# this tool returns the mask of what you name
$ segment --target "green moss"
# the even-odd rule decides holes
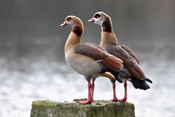
[[[111,117],[115,116],[116,117],[134,117],[134,105],[130,103],[126,102],[124,103],[116,102],[110,102],[102,100],[96,101],[95,100],[93,104],[90,104],[82,105],[75,102],[70,103],[66,102],[55,102],[47,100],[42,100],[37,101],[34,101],[32,104],[31,117],[107,117],[107,116]]]

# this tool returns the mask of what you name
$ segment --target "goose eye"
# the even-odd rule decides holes
[[[99,18],[100,16],[101,15],[97,14],[96,13],[95,18]]]
[[[67,21],[69,21],[73,18],[69,17],[68,16]]]

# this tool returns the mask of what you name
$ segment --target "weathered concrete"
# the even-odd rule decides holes
[[[135,117],[134,110],[134,105],[131,103],[126,102],[122,103],[118,102],[110,102],[101,100],[97,101],[95,101],[91,104],[82,105],[75,102],[55,102],[47,100],[37,100],[39,101],[34,101],[32,104],[31,117]]]

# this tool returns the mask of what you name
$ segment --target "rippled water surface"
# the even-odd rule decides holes
[[[103,11],[112,17],[113,29],[118,39],[119,43],[129,46],[137,55],[141,65],[147,77],[153,81],[153,84],[149,84],[151,89],[146,91],[134,89],[131,83],[128,83],[128,102],[134,103],[135,109],[136,117],[175,117],[175,105],[174,101],[175,97],[175,30],[175,13],[174,0],[164,1],[166,0],[127,0],[129,1],[121,0],[97,0],[99,1],[89,0],[84,1],[80,0],[27,0],[0,0],[0,117],[30,117],[31,103],[36,100],[67,101],[71,101],[75,98],[87,98],[87,81],[81,76],[68,67],[64,60],[64,45],[71,29],[59,27],[67,15],[74,15],[80,17],[84,24],[84,33],[82,37],[82,42],[93,42],[99,44],[100,42],[100,27],[96,25],[88,23],[88,19],[92,18],[94,13],[98,11]],[[112,86],[110,80],[105,78],[101,77],[96,80],[94,97],[96,100],[103,99],[108,100],[112,98]],[[118,98],[122,98],[124,93],[123,84],[116,82],[116,91]]]
[[[71,70],[64,61],[60,62],[47,59],[44,57],[39,57],[36,59],[29,59],[29,57],[24,57],[18,60],[11,60],[7,57],[1,57],[0,60],[0,108],[1,106],[0,115],[2,117],[25,117],[30,116],[30,113],[32,101],[39,100],[63,101],[71,101],[75,98],[87,98],[87,83],[85,79],[80,75]],[[150,84],[151,89],[146,91],[134,89],[130,82],[128,85],[128,102],[131,102],[135,104],[135,112],[137,117],[156,117],[160,116],[175,117],[175,105],[174,101],[175,95],[175,80],[174,73],[175,71],[173,62],[169,61],[162,59],[158,61],[161,64],[156,64],[154,60],[148,62],[142,61],[141,65],[148,77],[152,79],[153,83],[154,84]],[[95,89],[95,99],[103,99],[108,100],[112,98],[112,86],[109,80],[105,78],[101,77],[96,80]],[[116,83],[117,87],[116,91],[118,98],[123,98],[123,84]],[[171,67],[169,64],[171,63]]]

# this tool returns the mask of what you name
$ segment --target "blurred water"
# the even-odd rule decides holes
[[[158,117],[160,116],[175,117],[175,103],[173,103],[175,96],[175,45],[174,41],[175,37],[174,29],[175,31],[175,13],[174,0],[148,0],[142,1],[134,0],[130,1],[116,0],[101,0],[97,1],[91,0],[86,1],[78,0],[74,1],[66,0],[62,1],[58,0],[46,1],[48,0],[18,0],[14,1],[6,0],[0,0],[0,108],[0,117],[25,117],[30,116],[30,112],[32,101],[39,100],[71,101],[75,98],[82,98],[87,97],[87,81],[80,75],[71,70],[64,61],[64,44],[71,28],[58,28],[59,24],[61,24],[67,15],[75,15],[81,18],[84,24],[85,30],[82,42],[92,42],[99,43],[100,35],[100,27],[96,25],[87,23],[87,20],[91,18],[96,11],[104,11],[112,17],[114,33],[115,32],[120,44],[124,44],[132,48],[137,54],[144,71],[149,78],[152,79],[151,89],[146,91],[138,90],[134,89],[132,85],[128,82],[128,101],[135,104],[136,117]],[[112,98],[112,87],[110,81],[105,78],[100,78],[96,80],[95,95],[95,99],[105,99],[107,100]],[[119,98],[123,97],[123,85],[118,83],[117,84],[117,94]]]
[[[49,52],[47,55],[39,56],[33,56],[29,54],[25,56],[21,57],[16,57],[16,59],[11,59],[8,55],[0,57],[0,108],[1,106],[0,115],[2,117],[26,117],[30,115],[32,101],[39,100],[43,100],[62,101],[71,101],[75,98],[87,98],[87,83],[85,79],[80,75],[71,70],[66,64],[64,60],[59,60],[59,58],[56,59],[49,57]],[[163,46],[156,47],[156,51],[154,46],[149,46],[153,48],[151,49],[145,50],[143,54],[138,52],[139,58],[141,58],[141,65],[143,69],[147,75],[153,82],[151,85],[150,83],[151,89],[146,91],[138,90],[134,89],[130,82],[128,85],[128,102],[131,102],[135,104],[135,111],[137,117],[155,117],[160,116],[175,117],[175,103],[173,103],[175,96],[175,79],[174,81],[175,75],[174,60],[169,58],[167,52],[172,52],[172,48],[166,49],[164,53],[160,53],[159,51]],[[103,99],[108,100],[112,98],[112,86],[109,80],[101,77],[96,80],[95,93],[95,99]],[[117,84],[117,91],[116,91],[118,98],[123,98],[123,85],[118,83]],[[157,56],[157,57],[151,55],[159,52]],[[152,52],[149,51],[152,50]]]

